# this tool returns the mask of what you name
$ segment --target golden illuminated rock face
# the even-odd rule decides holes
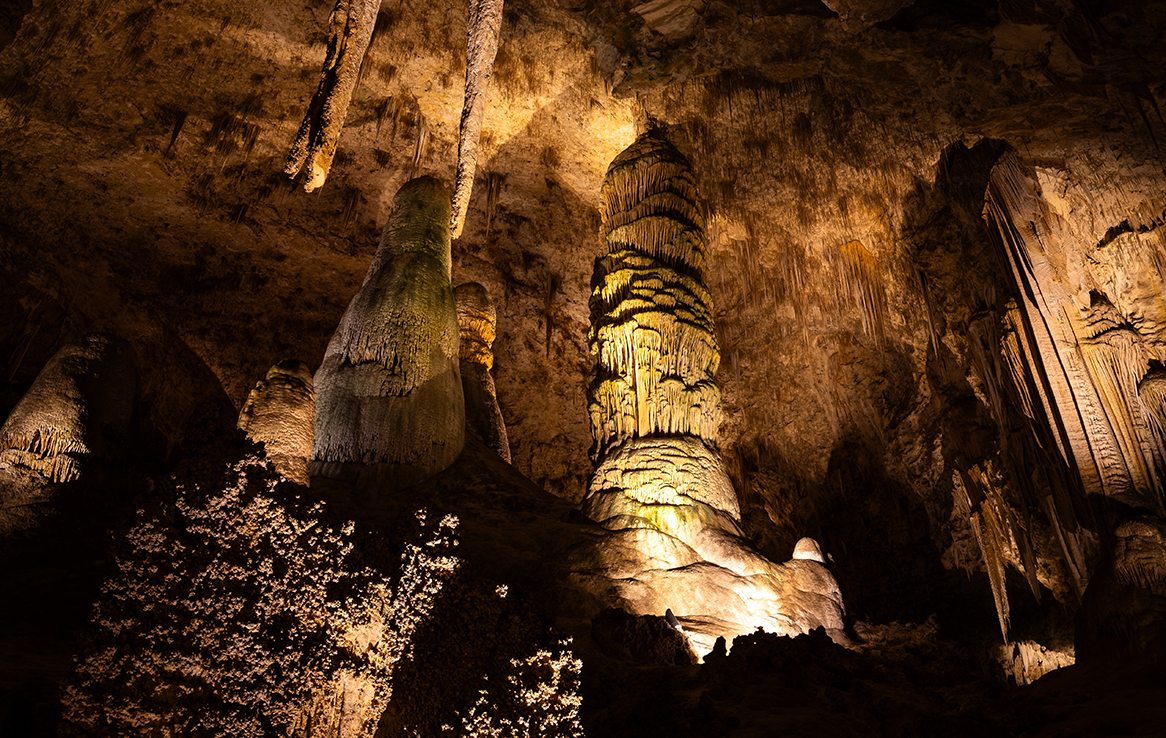
[[[139,387],[135,352],[123,338],[94,333],[64,346],[51,358],[0,429],[0,535],[34,525],[42,507],[51,503],[51,485],[78,480],[89,460],[125,454]]]
[[[449,196],[443,185],[432,177],[421,177],[406,183],[398,192],[379,247],[360,291],[352,300],[330,342],[322,364],[315,377],[316,398],[315,431],[311,465],[313,475],[378,478],[390,489],[418,482],[448,467],[463,449],[465,412],[458,362],[459,332],[456,307],[450,283]]]
[[[251,392],[239,415],[238,426],[253,441],[264,444],[267,457],[279,473],[286,478],[304,485],[309,483],[308,460],[312,449],[315,412],[315,400],[312,375],[307,365],[299,360],[289,360],[273,366]]]
[[[493,450],[505,461],[510,462],[511,456],[505,423],[499,407],[492,373],[493,359],[492,346],[495,338],[496,311],[484,287],[477,283],[465,283],[454,289],[460,332],[460,369],[465,399],[467,430]]]

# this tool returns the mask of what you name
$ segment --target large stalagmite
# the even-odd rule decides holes
[[[273,366],[251,392],[239,415],[238,426],[253,441],[264,444],[267,457],[283,477],[301,484],[308,484],[308,458],[312,451],[315,404],[312,376],[309,367],[300,360],[288,360]]]
[[[491,371],[493,364],[492,348],[496,327],[496,311],[484,287],[480,283],[473,282],[460,285],[454,290],[460,330],[460,367],[466,410],[467,430],[509,463],[511,456],[505,423],[497,399],[494,380]]]
[[[91,334],[64,346],[52,357],[0,429],[0,535],[28,527],[51,506],[53,485],[78,480],[89,460],[107,458],[123,452],[135,407],[138,385],[136,358],[133,348],[123,339],[103,334]]]
[[[313,475],[357,479],[395,489],[416,483],[448,467],[463,449],[465,418],[463,393],[459,369],[459,325],[450,280],[449,196],[444,186],[431,176],[408,181],[397,193],[379,247],[359,292],[352,300],[330,342],[315,378],[316,396],[315,435],[310,469]]]
[[[572,562],[577,578],[639,615],[676,611],[699,652],[708,653],[718,635],[733,636],[761,627],[777,633],[801,633],[822,625],[837,635],[843,629],[841,593],[821,558],[804,554],[818,545],[805,541],[794,560],[777,566],[756,553],[740,536],[738,499],[715,446],[721,418],[721,397],[714,377],[720,360],[709,290],[703,211],[686,159],[660,135],[648,132],[613,161],[600,193],[604,252],[597,260],[592,285],[590,347],[596,364],[586,387],[597,470],[580,509],[612,534]]]

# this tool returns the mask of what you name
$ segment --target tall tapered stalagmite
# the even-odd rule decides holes
[[[451,230],[454,238],[459,237],[463,228],[475,174],[478,150],[489,80],[498,48],[502,19],[503,0],[469,0],[467,32],[466,72],[465,91],[459,131],[459,146],[456,178],[452,209]]]
[[[588,379],[587,394],[597,469],[580,509],[612,534],[580,557],[577,571],[605,596],[614,591],[620,604],[632,612],[662,614],[668,608],[680,615],[698,651],[709,652],[718,636],[731,636],[761,627],[778,633],[799,633],[821,626],[840,634],[842,626],[842,601],[838,586],[820,559],[803,556],[779,566],[758,555],[740,535],[738,498],[715,445],[721,418],[721,398],[715,375],[720,359],[710,294],[705,283],[708,274],[703,210],[686,159],[659,134],[649,132],[613,160],[601,191],[603,254],[597,259],[592,283],[590,349],[596,365]]]
[[[133,348],[121,338],[94,333],[64,346],[52,357],[0,429],[0,534],[34,525],[37,517],[51,504],[52,485],[77,480],[88,461],[124,453],[137,396],[138,382],[136,358]]]
[[[252,440],[264,444],[267,457],[282,476],[301,484],[307,484],[309,480],[307,464],[313,443],[314,411],[315,402],[312,375],[307,365],[297,360],[288,360],[273,366],[250,393],[239,415],[238,426]]]
[[[316,401],[314,446],[310,466],[313,475],[361,479],[388,488],[399,488],[422,480],[448,467],[463,449],[465,419],[463,394],[459,369],[459,325],[450,280],[449,196],[443,184],[430,176],[408,181],[397,193],[379,247],[359,292],[352,300],[330,342],[322,364],[315,377]]]
[[[308,174],[303,188],[310,193],[324,184],[335,154],[348,109],[360,75],[361,66],[371,40],[381,0],[338,0],[329,18],[329,42],[318,88],[311,101],[288,156],[284,172],[293,177],[306,166]]]
[[[506,428],[497,399],[494,380],[491,371],[493,364],[492,346],[495,337],[496,311],[484,287],[478,283],[472,282],[459,285],[454,291],[461,335],[460,350],[460,368],[466,407],[467,430],[510,463],[511,457]]]

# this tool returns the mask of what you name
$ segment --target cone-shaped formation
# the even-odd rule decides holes
[[[718,637],[751,632],[758,627],[785,634],[804,632],[820,626],[840,635],[843,607],[837,584],[824,565],[816,543],[803,541],[795,560],[778,566],[759,555],[740,537],[738,500],[719,456],[713,449],[721,419],[721,395],[714,378],[720,360],[710,296],[705,284],[707,270],[703,215],[686,159],[661,137],[649,132],[613,161],[602,189],[602,237],[606,252],[597,260],[592,289],[590,347],[596,363],[587,389],[597,471],[580,509],[612,534],[579,553],[573,570],[599,594],[638,614],[660,614],[673,609],[699,652],[709,653]]]
[[[477,283],[465,283],[454,289],[460,333],[460,367],[466,410],[466,429],[509,463],[511,458],[506,428],[497,399],[494,381],[490,370],[493,365],[492,345],[495,337],[496,311],[483,286]]]
[[[453,199],[451,229],[454,237],[460,236],[466,216],[476,169],[477,153],[482,127],[487,89],[498,47],[502,21],[503,0],[470,0],[468,10],[465,93],[459,132],[459,146],[455,190]]]
[[[656,435],[692,436],[709,441],[715,440],[721,418],[721,393],[713,380],[720,361],[711,298],[703,282],[707,270],[703,212],[685,158],[663,139],[650,134],[639,139],[612,163],[601,191],[602,237],[608,252],[597,261],[593,283],[589,342],[596,364],[588,386],[589,409],[596,461],[628,439]]]
[[[51,484],[76,481],[88,459],[116,456],[124,448],[134,411],[138,385],[136,357],[132,347],[124,339],[102,334],[92,334],[63,347],[52,357],[0,429],[0,534],[32,526],[43,503],[49,503]]]
[[[398,192],[379,247],[362,286],[349,305],[328,346],[323,362],[315,377],[316,400],[314,445],[310,467],[313,475],[360,479],[390,488],[408,486],[447,468],[463,449],[465,417],[462,387],[458,364],[459,331],[456,308],[450,282],[449,198],[442,184],[429,176],[408,181]]]
[[[360,76],[361,65],[371,40],[381,0],[338,0],[329,19],[329,42],[319,85],[294,141],[285,166],[285,172],[293,177],[306,165],[307,173],[304,189],[310,192],[323,185],[334,157],[349,105]]]
[[[315,405],[312,375],[308,366],[302,361],[288,360],[275,365],[250,393],[239,415],[238,426],[253,441],[264,444],[266,455],[276,469],[284,478],[305,485],[309,483],[308,458],[312,451]]]

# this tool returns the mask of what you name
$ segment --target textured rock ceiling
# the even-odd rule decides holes
[[[1159,272],[1164,196],[1159,145],[1166,137],[1162,43],[1166,3],[1047,0],[872,2],[609,2],[510,0],[488,98],[478,172],[465,230],[453,247],[453,283],[484,283],[499,311],[494,371],[516,468],[555,494],[577,501],[591,474],[584,378],[592,363],[586,341],[599,186],[608,163],[648,125],[660,126],[690,161],[709,210],[711,282],[721,349],[726,420],[720,436],[752,537],[776,560],[784,560],[796,537],[815,534],[835,554],[860,613],[924,618],[934,569],[979,566],[980,550],[951,507],[956,458],[991,458],[990,393],[971,369],[970,324],[1009,290],[980,217],[990,167],[1007,145],[1036,175],[1067,243],[1050,261],[1065,303],[1090,308],[1092,290],[1106,295],[1160,361],[1166,348],[1166,316]],[[315,368],[346,304],[358,288],[397,187],[418,173],[453,179],[465,61],[465,4],[385,0],[332,172],[322,190],[308,195],[282,174],[284,158],[319,78],[332,2],[101,1],[66,3],[5,2],[0,101],[0,247],[4,301],[0,343],[10,406],[60,344],[96,329],[126,336],[141,356],[146,447],[158,457],[172,454],[194,427],[233,418],[253,384],[278,361],[299,358]],[[880,580],[875,569],[885,555],[903,562],[900,573]],[[1049,569],[1042,582],[1068,590],[1067,575]]]

